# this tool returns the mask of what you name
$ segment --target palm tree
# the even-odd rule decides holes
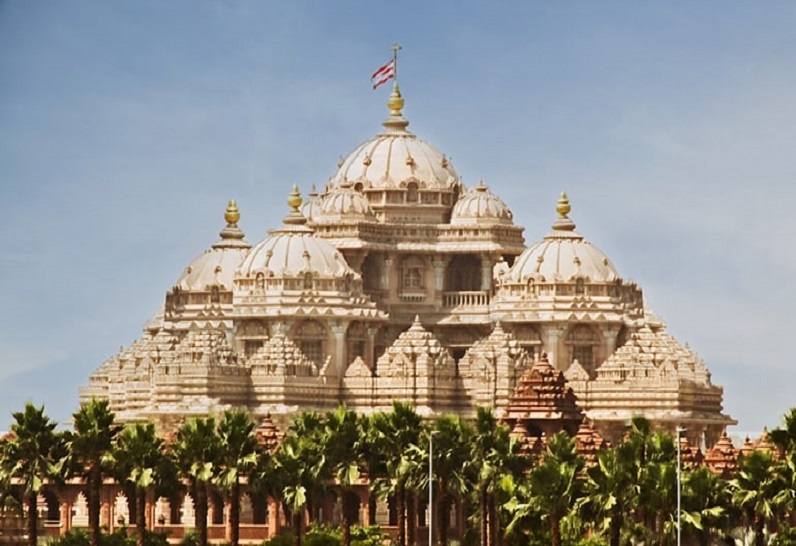
[[[147,491],[156,484],[160,477],[159,472],[162,468],[166,457],[164,449],[164,441],[157,435],[154,423],[132,423],[125,426],[114,439],[113,449],[110,455],[115,473],[119,482],[130,484],[134,494],[136,538],[138,546],[143,546],[146,528],[146,516],[145,512]]]
[[[269,488],[279,492],[283,506],[291,518],[294,538],[294,546],[300,546],[303,532],[303,518],[305,510],[312,512],[311,498],[317,493],[323,478],[325,459],[321,442],[321,421],[317,414],[310,412],[304,412],[296,417],[288,428],[284,439],[273,454],[270,466],[256,478],[259,484],[270,484]]]
[[[440,415],[433,423],[433,484],[437,492],[434,498],[435,506],[429,507],[429,518],[436,516],[437,543],[442,546],[447,544],[450,509],[454,500],[463,501],[468,491],[468,474],[474,463],[470,457],[473,429],[457,415]],[[409,457],[414,482],[420,489],[429,486],[427,477],[429,442],[432,436],[432,431],[422,437],[420,446],[411,446]]]
[[[600,451],[597,456],[597,464],[587,469],[586,495],[579,500],[578,505],[587,521],[592,521],[599,530],[607,533],[610,546],[619,546],[621,533],[627,515],[632,514],[638,505],[638,489],[636,483],[638,471],[638,462],[635,446],[630,442],[625,441],[614,448]]]
[[[27,402],[24,411],[12,413],[14,421],[10,429],[10,434],[0,441],[0,479],[4,481],[15,480],[21,487],[27,514],[27,533],[29,546],[35,546],[38,538],[38,520],[37,501],[38,495],[45,481],[54,479],[59,471],[57,460],[62,455],[63,435],[55,431],[57,425],[44,413],[44,406],[38,408]]]
[[[656,538],[659,544],[667,544],[674,540],[676,532],[676,524],[672,516],[676,512],[677,482],[677,452],[673,437],[665,432],[657,431],[651,435],[647,434],[645,440],[645,462],[638,467],[637,485],[639,492],[639,502],[643,509],[647,529],[652,541]]]
[[[541,462],[531,470],[529,478],[531,494],[531,505],[541,515],[549,531],[552,546],[561,546],[561,521],[571,513],[582,493],[583,483],[581,472],[585,465],[577,451],[575,440],[565,433],[561,432],[551,437],[548,442],[546,452]]]
[[[715,536],[717,530],[725,523],[727,512],[726,507],[730,504],[725,482],[706,467],[700,467],[684,473],[682,483],[683,490],[682,505],[682,524],[685,531],[696,538],[700,546],[707,546]]]
[[[478,510],[481,545],[492,546],[498,543],[501,534],[500,509],[509,499],[504,497],[504,491],[507,480],[513,481],[519,479],[530,465],[530,460],[520,454],[519,445],[509,433],[508,427],[499,423],[489,408],[478,408],[476,416],[473,441],[471,445],[471,460],[479,462],[473,466],[472,485]]]
[[[387,477],[378,481],[377,490],[390,495],[395,499],[398,524],[397,546],[403,546],[414,543],[413,537],[414,521],[407,517],[407,483],[411,475],[410,466],[407,458],[411,446],[418,446],[423,428],[422,419],[412,405],[404,402],[394,401],[391,412],[374,414],[372,418],[372,445],[379,446],[379,452],[384,454],[387,472]]]
[[[214,475],[214,462],[218,459],[220,450],[219,441],[216,430],[216,420],[212,417],[189,419],[178,430],[172,449],[172,455],[174,462],[183,478],[187,480],[195,502],[195,517],[199,546],[207,546],[208,486]]]
[[[106,473],[106,456],[112,451],[114,439],[121,428],[115,422],[115,415],[110,409],[108,400],[93,399],[81,405],[73,415],[73,432],[67,435],[68,453],[70,460],[70,470],[85,478],[88,488],[88,518],[91,546],[99,546],[100,538],[100,494],[103,478]]]
[[[783,417],[783,425],[768,432],[770,440],[784,453],[788,453],[796,448],[796,408],[791,408]]]
[[[326,413],[324,421],[323,443],[327,468],[341,489],[341,499],[342,509],[341,513],[342,541],[342,546],[351,546],[351,514],[350,499],[353,492],[353,487],[360,474],[359,463],[361,447],[360,440],[361,429],[357,413],[342,405],[335,410]]]
[[[748,525],[752,525],[755,538],[755,546],[763,546],[765,542],[765,533],[768,525],[775,516],[777,511],[776,497],[784,489],[780,478],[774,471],[773,457],[770,453],[759,451],[754,451],[741,459],[736,477],[728,483],[732,496],[732,503],[741,510]]]
[[[216,482],[221,489],[226,492],[229,499],[229,506],[226,538],[232,546],[238,546],[240,525],[240,477],[250,476],[256,467],[261,453],[255,433],[255,425],[247,412],[236,410],[228,410],[223,413],[218,425],[218,432],[220,452],[217,460],[219,468]]]

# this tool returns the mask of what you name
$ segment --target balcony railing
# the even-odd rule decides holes
[[[447,308],[464,307],[480,307],[489,305],[490,298],[488,291],[458,291],[454,292],[443,292],[443,306]]]

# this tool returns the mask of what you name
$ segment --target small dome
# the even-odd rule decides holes
[[[461,185],[460,179],[449,160],[432,145],[420,139],[406,129],[409,123],[402,115],[403,100],[395,85],[389,104],[392,114],[383,124],[385,131],[360,145],[339,163],[337,172],[330,178],[327,190],[338,187],[347,182],[358,189],[376,188],[380,189],[405,188],[410,183],[415,182],[419,189],[451,190]]]
[[[555,281],[570,281],[581,277],[588,282],[610,282],[620,279],[619,274],[607,256],[574,231],[575,225],[569,218],[570,205],[566,194],[562,193],[557,208],[560,218],[552,225],[553,231],[543,239],[524,251],[516,260],[513,266],[505,276],[506,282],[522,283],[532,279],[550,282]]]
[[[350,183],[345,182],[324,195],[318,211],[313,213],[313,221],[317,223],[336,223],[342,221],[375,222],[376,219],[367,199],[362,193],[351,188]]]
[[[211,286],[218,286],[226,290],[232,290],[233,280],[235,271],[252,246],[244,240],[244,233],[236,226],[240,216],[236,202],[231,199],[225,212],[226,228],[220,232],[221,239],[188,265],[175,285],[182,290],[195,291],[207,290]]]
[[[513,214],[505,203],[497,196],[490,191],[488,186],[481,181],[478,185],[461,196],[454,207],[451,216],[451,225],[466,225],[492,223],[513,224]]]
[[[239,267],[237,277],[255,278],[259,272],[266,277],[284,278],[309,273],[322,278],[333,278],[338,279],[348,274],[356,276],[355,272],[349,267],[341,253],[332,245],[324,239],[314,236],[314,231],[306,226],[306,218],[298,211],[302,201],[295,185],[289,201],[292,211],[285,217],[283,228],[276,230],[271,230],[268,237],[255,245]]]
[[[313,222],[316,217],[320,214],[323,197],[318,194],[314,184],[313,184],[311,189],[307,196],[307,200],[301,205],[300,210],[301,214],[306,218],[308,222]]]

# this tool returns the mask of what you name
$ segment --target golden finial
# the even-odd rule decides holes
[[[237,224],[240,218],[239,210],[235,200],[234,199],[229,201],[227,207],[225,211],[225,219],[229,227],[237,227]]]
[[[294,185],[290,194],[287,201],[288,206],[292,209],[293,212],[298,212],[300,207],[302,203],[302,199],[299,191],[297,185]]]
[[[554,222],[552,227],[556,231],[574,231],[575,225],[568,216],[571,209],[570,202],[566,193],[567,192],[562,192],[557,203],[556,209],[560,217]]]
[[[399,87],[397,81],[394,81],[393,88],[391,94],[388,100],[388,107],[390,110],[390,116],[402,116],[402,109],[404,106],[404,100],[401,95]]]
[[[561,218],[567,218],[569,213],[571,210],[571,206],[566,192],[562,192],[559,199],[557,203],[556,209]]]

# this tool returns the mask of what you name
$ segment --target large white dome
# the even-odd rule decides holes
[[[530,279],[547,282],[560,281],[571,281],[578,278],[594,283],[613,282],[621,277],[607,256],[578,233],[574,231],[575,225],[568,217],[570,206],[566,194],[562,194],[557,207],[560,217],[552,226],[553,231],[521,254],[507,274],[507,280],[516,283],[526,282]]]
[[[254,246],[240,265],[236,278],[256,278],[260,273],[266,278],[292,278],[309,273],[320,278],[328,278],[339,279],[346,275],[357,276],[355,272],[349,267],[341,253],[329,242],[314,235],[314,231],[305,225],[307,219],[298,211],[302,201],[295,187],[289,203],[292,210],[284,220],[283,228],[269,231],[269,236]]]
[[[414,182],[419,189],[438,190],[451,190],[462,184],[449,159],[432,145],[422,140],[406,129],[409,123],[402,115],[403,100],[396,86],[388,104],[391,110],[391,115],[383,124],[385,131],[359,145],[339,163],[338,168],[326,187],[327,191],[346,183],[358,189],[391,189],[406,188],[409,183]]]
[[[244,233],[236,226],[240,216],[236,202],[232,199],[229,203],[225,212],[226,228],[220,232],[221,239],[202,254],[194,259],[185,269],[175,285],[181,290],[196,291],[208,290],[212,285],[225,290],[232,290],[235,271],[243,259],[249,252],[251,245],[244,240]]]
[[[513,224],[513,214],[505,203],[496,195],[490,191],[488,186],[481,181],[478,185],[464,193],[459,199],[453,209],[450,224],[455,225],[466,225],[492,223]]]

